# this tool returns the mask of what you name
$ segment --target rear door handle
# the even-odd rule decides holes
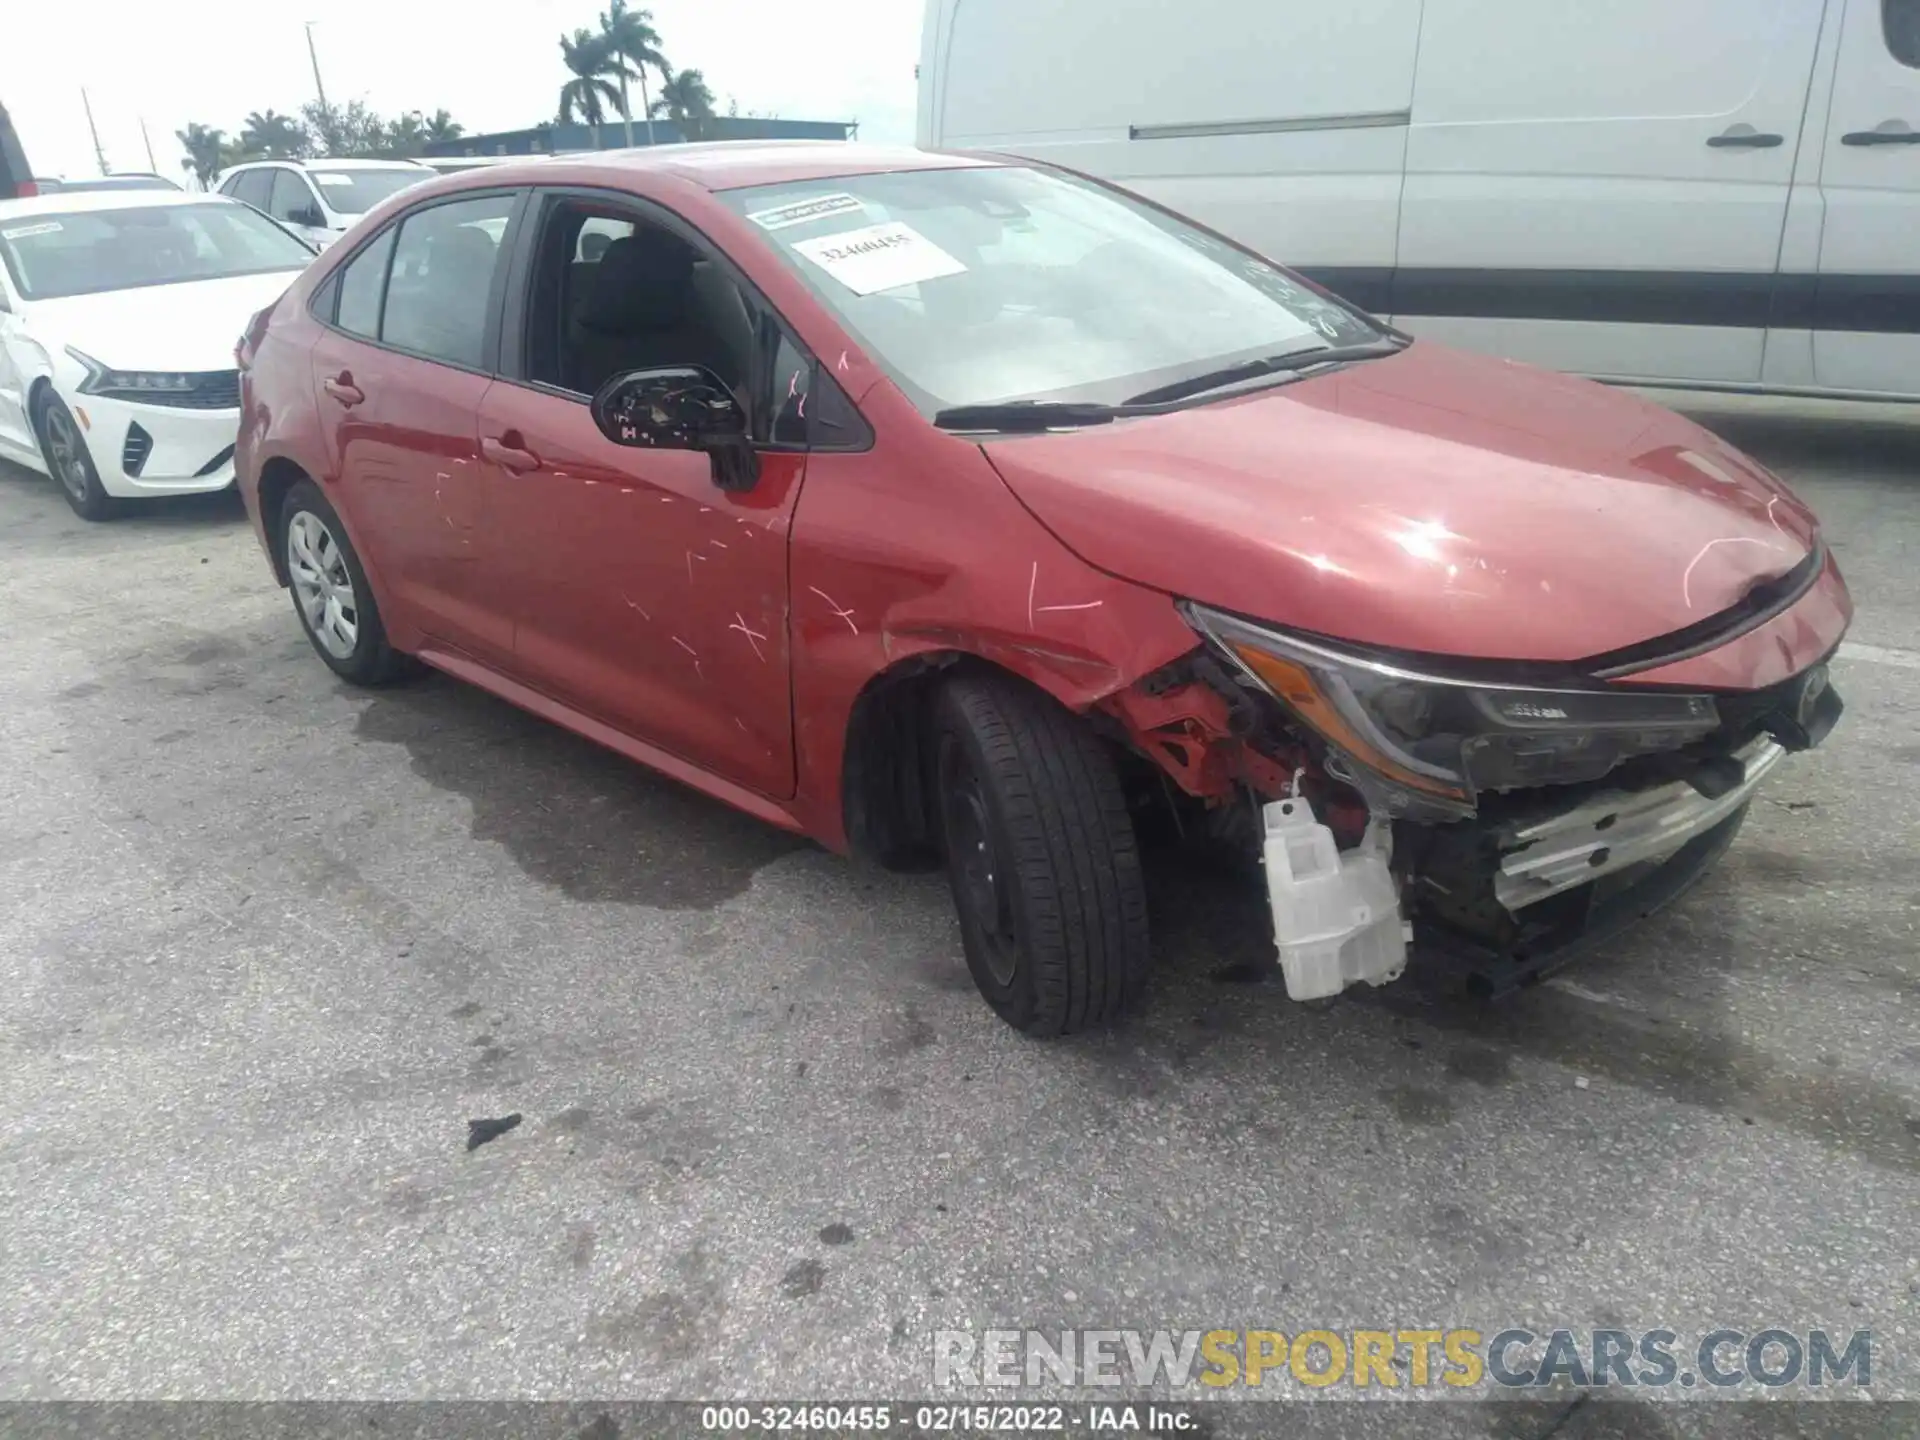
[[[1848,146],[1862,147],[1892,145],[1920,145],[1920,131],[1914,131],[1906,121],[1897,118],[1884,121],[1873,130],[1852,132],[1843,135],[1841,143]]]
[[[520,436],[510,431],[507,437],[499,439],[488,437],[481,439],[480,446],[482,456],[489,461],[513,473],[525,473],[539,468],[540,461],[537,455],[519,445],[508,443],[509,440],[518,440]]]
[[[1740,123],[1732,126],[1720,134],[1707,139],[1707,146],[1715,148],[1742,148],[1765,149],[1776,148],[1784,144],[1784,137],[1778,134],[1757,132],[1751,125]]]
[[[328,377],[322,381],[322,388],[333,399],[346,408],[350,408],[363,402],[366,398],[364,392],[355,385],[349,372],[343,372],[335,377]]]

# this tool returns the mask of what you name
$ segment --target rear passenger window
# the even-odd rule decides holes
[[[395,231],[390,227],[343,268],[338,284],[339,297],[336,323],[340,329],[371,339],[378,337],[381,299],[387,273],[388,261],[394,246]]]
[[[516,198],[508,193],[438,205],[413,213],[401,223],[394,247],[380,331],[383,342],[419,355],[468,368],[482,368],[485,331],[494,274],[500,259],[500,242]]]
[[[1920,0],[1883,0],[1883,27],[1888,48],[1897,60],[1910,67],[1920,68]]]

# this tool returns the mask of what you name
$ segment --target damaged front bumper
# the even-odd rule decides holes
[[[1322,864],[1315,885],[1302,886],[1299,865],[1275,864],[1281,805],[1268,805],[1267,887],[1283,975],[1294,999],[1329,995],[1357,982],[1380,985],[1399,976],[1411,956],[1433,956],[1464,968],[1470,989],[1494,997],[1535,982],[1647,917],[1693,887],[1732,842],[1756,793],[1791,751],[1765,733],[1679,777],[1639,786],[1587,787],[1565,799],[1546,791],[1513,798],[1505,813],[1437,827],[1401,823],[1393,827],[1398,907],[1384,915],[1377,882],[1384,846],[1371,826],[1364,844],[1339,853],[1335,871]],[[1297,818],[1303,803],[1285,802]]]
[[[1651,862],[1664,860],[1741,809],[1788,752],[1770,737],[1760,737],[1736,754],[1742,771],[1740,780],[1715,794],[1704,793],[1694,782],[1678,780],[1640,792],[1602,792],[1563,812],[1505,827],[1500,835],[1500,862],[1493,881],[1495,898],[1512,913],[1577,887]]]

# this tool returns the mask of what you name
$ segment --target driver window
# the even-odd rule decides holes
[[[545,218],[528,312],[526,375],[533,382],[589,397],[609,378],[628,370],[699,364],[716,373],[751,410],[747,389],[754,347],[755,320],[737,284],[702,251],[666,228],[618,207],[565,199],[551,204]]]
[[[297,172],[283,169],[274,172],[270,199],[267,208],[269,214],[278,221],[291,224],[311,224],[314,217],[310,212],[317,209],[310,187]]]

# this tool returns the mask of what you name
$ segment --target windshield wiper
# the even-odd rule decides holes
[[[938,411],[933,418],[933,425],[944,430],[1041,431],[1052,428],[1107,424],[1124,412],[1116,407],[1096,403],[1012,401],[1007,402],[958,406]]]
[[[1310,347],[1242,362],[1153,389],[1131,397],[1124,403],[1128,406],[1160,404],[1183,399],[1266,375],[1309,368],[1320,365],[1385,357],[1403,350],[1409,341],[1389,337],[1353,345]]]

